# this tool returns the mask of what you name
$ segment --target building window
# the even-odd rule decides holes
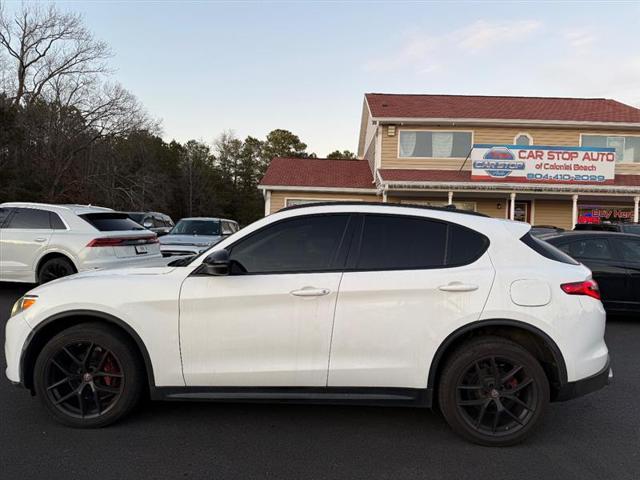
[[[624,136],[614,135],[610,136],[602,135],[581,135],[581,145],[587,147],[604,147],[615,148],[617,162],[632,163],[640,163],[640,136]]]
[[[399,147],[398,156],[404,158],[466,158],[470,151],[472,146],[472,132],[444,131],[412,131],[404,130],[399,132]]]
[[[517,145],[528,146],[533,145],[533,139],[531,135],[527,133],[520,133],[515,136],[514,140],[514,144]]]

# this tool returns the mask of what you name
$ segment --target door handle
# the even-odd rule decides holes
[[[303,297],[312,297],[323,296],[329,294],[330,290],[325,288],[303,287],[303,288],[296,290],[291,291],[290,294],[294,296]]]
[[[470,284],[466,284],[459,282],[451,282],[450,284],[438,286],[439,290],[449,292],[468,292],[477,290],[479,288],[478,285]]]
[[[46,238],[40,237],[36,238],[35,237],[34,241],[37,242],[41,243],[46,241]]]

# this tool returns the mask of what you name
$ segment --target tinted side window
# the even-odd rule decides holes
[[[11,210],[7,208],[0,208],[0,229],[3,225],[3,224],[7,218]]]
[[[271,273],[325,271],[332,269],[334,258],[341,243],[349,215],[317,215],[286,220],[260,230],[232,246],[230,256],[232,263],[232,273]]]
[[[442,222],[405,216],[379,215],[366,215],[364,222],[359,258],[356,264],[356,268],[362,270],[393,270],[419,268],[435,268],[444,266],[446,249],[447,233],[447,224]]]
[[[622,238],[617,238],[612,241],[616,242],[617,249],[619,253],[622,257],[624,261],[634,263],[640,263],[640,239]]]
[[[446,262],[447,266],[465,265],[475,262],[486,251],[489,245],[489,241],[487,237],[471,229],[455,224],[449,224],[447,255]]]
[[[582,259],[605,260],[611,260],[613,256],[609,240],[605,238],[593,238],[589,239],[582,239],[573,241],[569,243],[566,251],[574,258]]]
[[[50,218],[50,225],[52,229],[59,230],[65,230],[66,228],[65,224],[63,222],[59,216],[59,215],[53,212],[49,212]]]
[[[48,211],[26,208],[15,208],[12,216],[8,224],[5,228],[26,229],[51,229],[49,213]]]

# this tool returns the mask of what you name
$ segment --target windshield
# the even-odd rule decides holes
[[[216,220],[197,220],[185,219],[179,221],[171,231],[169,234],[178,235],[206,235],[211,236],[220,235],[220,222]]]

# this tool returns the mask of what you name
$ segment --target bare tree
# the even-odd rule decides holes
[[[108,72],[106,62],[111,55],[106,43],[96,40],[83,24],[79,14],[61,12],[53,4],[45,8],[36,4],[24,4],[11,18],[5,11],[4,7],[0,3],[0,46],[12,62],[10,69],[12,91],[10,96],[16,104],[32,103],[43,97],[50,101],[55,93],[55,84],[68,77],[82,78],[84,83],[94,77]]]

